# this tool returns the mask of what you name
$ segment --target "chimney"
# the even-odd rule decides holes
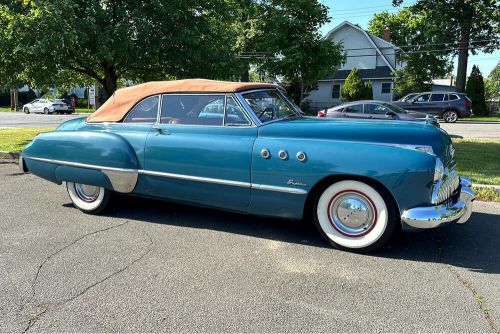
[[[391,34],[390,29],[386,26],[383,32],[383,39],[388,42],[390,42],[391,38]]]

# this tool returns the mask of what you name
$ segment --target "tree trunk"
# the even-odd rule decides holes
[[[108,63],[104,61],[103,66],[105,76],[103,81],[101,83],[108,97],[112,96],[115,91],[116,91],[118,78],[116,70],[112,65],[106,64]]]
[[[470,42],[470,29],[468,25],[465,25],[461,30],[461,34],[459,43],[458,60],[457,68],[456,87],[458,92],[465,92],[466,80],[467,74],[468,54]]]
[[[244,71],[241,76],[240,79],[241,82],[250,82],[249,66],[248,62],[247,64],[246,62]]]

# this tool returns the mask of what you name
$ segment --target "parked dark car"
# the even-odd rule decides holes
[[[418,95],[420,94],[418,93],[412,93],[408,94],[404,96],[399,99],[397,100],[401,102],[406,102],[412,99]]]
[[[380,120],[395,120],[428,122],[433,124],[439,126],[436,118],[426,114],[418,112],[411,112],[403,109],[391,103],[382,101],[370,100],[366,100],[362,101],[356,101],[342,104],[324,111],[318,111],[318,117],[339,118],[369,119]]]
[[[468,117],[472,115],[472,104],[470,99],[464,93],[446,92],[425,92],[419,94],[412,98],[406,101],[397,101],[393,103],[404,109],[426,113],[443,119],[447,122],[454,123],[460,118]]]

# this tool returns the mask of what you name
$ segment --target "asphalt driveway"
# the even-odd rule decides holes
[[[455,123],[450,123],[440,122],[441,128],[448,132],[453,138],[467,138],[496,139],[500,139],[500,122],[489,122],[473,121],[469,121],[465,120],[460,120]]]
[[[0,332],[34,331],[71,332],[169,332],[173,331],[194,332],[250,331],[255,332],[295,331],[308,332],[382,332],[490,332],[500,329],[500,205],[477,201],[471,223],[445,229],[405,235],[391,246],[371,255],[359,255],[330,249],[309,225],[280,220],[258,218],[149,200],[121,197],[111,211],[104,216],[85,215],[72,206],[64,188],[28,174],[21,174],[14,164],[0,164]]]

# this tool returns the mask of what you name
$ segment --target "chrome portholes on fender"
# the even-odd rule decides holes
[[[266,159],[270,158],[270,153],[268,149],[262,149],[260,152],[260,153],[262,157],[262,158]]]
[[[298,161],[302,162],[306,161],[307,157],[305,153],[301,151],[299,151],[298,153],[297,151],[296,157]]]
[[[287,160],[288,158],[288,153],[284,150],[280,150],[278,153],[279,158],[282,160]]]
[[[333,246],[341,249],[361,251],[370,251],[380,246],[388,240],[395,230],[396,224],[396,216],[395,211],[384,193],[365,183],[353,180],[345,180],[331,184],[318,193],[315,202],[313,214],[316,226],[323,237]]]
[[[110,191],[102,187],[71,182],[66,182],[66,187],[70,198],[75,206],[82,211],[86,213],[95,214],[102,212],[108,204],[110,196]]]

